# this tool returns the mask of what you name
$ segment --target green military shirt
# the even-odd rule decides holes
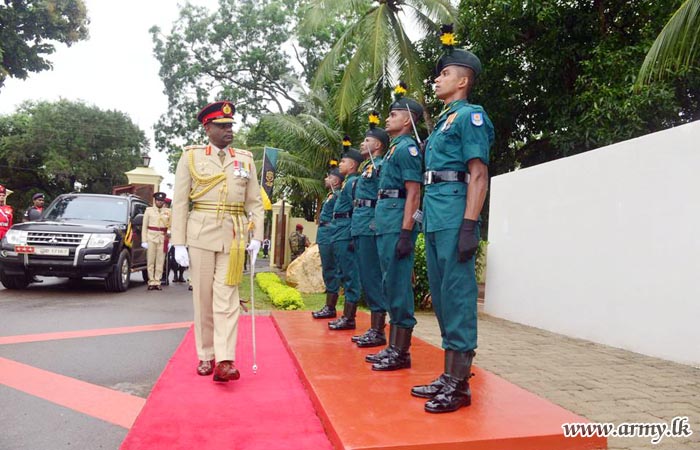
[[[334,218],[333,221],[334,225],[333,236],[333,241],[350,240],[352,239],[351,232],[351,217],[353,209],[352,201],[353,199],[352,194],[353,186],[357,178],[357,172],[346,176],[345,181],[344,181],[337,200],[334,206],[334,215],[341,214],[346,214],[350,217],[344,218]]]
[[[325,244],[327,245],[332,244],[333,238],[332,240],[333,235],[334,225],[332,221],[333,210],[338,196],[336,192],[330,191],[323,203],[319,219],[319,227],[317,233],[317,244],[321,245]]]
[[[379,175],[383,160],[381,156],[377,157],[373,157],[374,165],[371,160],[367,160],[355,185],[354,192],[354,200],[367,200],[376,202],[379,185]],[[369,236],[375,235],[376,228],[375,219],[375,207],[359,206],[355,206],[352,218],[351,233],[353,237],[362,235]]]
[[[422,182],[422,158],[416,142],[410,135],[402,135],[396,137],[391,141],[389,150],[384,158],[379,181],[379,189],[397,189],[403,191],[403,198],[387,198],[378,200],[375,213],[375,220],[378,234],[399,233],[402,227],[405,202],[405,181]]]
[[[444,170],[468,172],[467,162],[477,157],[486,165],[489,161],[489,149],[494,140],[494,128],[482,106],[469,104],[465,99],[451,102],[442,114],[428,139],[425,154],[425,171],[440,171]],[[462,182],[444,182],[426,185],[423,203],[424,209],[424,231],[429,232],[458,228],[462,225],[466,204],[467,183]]]

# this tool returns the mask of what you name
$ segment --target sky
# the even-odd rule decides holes
[[[12,114],[24,100],[43,100],[54,101],[61,98],[74,101],[80,100],[104,110],[113,109],[124,112],[146,133],[151,145],[149,153],[152,158],[151,167],[165,178],[160,188],[170,195],[172,191],[173,176],[169,171],[166,154],[155,150],[153,126],[168,107],[167,97],[163,92],[163,86],[158,75],[159,64],[153,55],[153,46],[149,30],[154,25],[158,25],[164,33],[169,33],[172,23],[178,18],[178,1],[172,0],[149,1],[145,0],[85,0],[90,20],[89,30],[90,38],[68,47],[62,44],[56,44],[56,52],[46,58],[53,63],[53,70],[30,74],[27,80],[7,79],[4,86],[0,91],[0,114]],[[217,0],[190,0],[193,4],[206,6],[212,9],[217,5]]]

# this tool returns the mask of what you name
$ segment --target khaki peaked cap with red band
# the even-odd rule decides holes
[[[235,112],[235,105],[229,101],[220,101],[209,104],[202,109],[197,116],[197,120],[204,125],[211,123],[233,123],[234,121],[233,116]]]

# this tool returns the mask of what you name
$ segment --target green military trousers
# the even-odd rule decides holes
[[[338,270],[334,254],[333,244],[318,244],[322,268],[322,276],[326,289],[326,293],[337,294],[339,289],[339,281]]]
[[[361,287],[356,252],[352,252],[347,249],[352,240],[340,240],[333,243],[334,254],[337,265],[339,269],[340,283],[344,289],[344,293],[345,301],[356,304],[359,300]]]
[[[365,298],[369,308],[373,312],[378,312],[383,313],[387,311],[387,305],[383,295],[382,284],[382,269],[376,265],[379,259],[376,236],[368,236],[362,235],[355,237],[355,248],[358,260],[359,272],[362,288],[365,294]]]
[[[414,252],[402,259],[396,259],[395,250],[399,237],[399,232],[378,235],[377,240],[380,264],[383,277],[382,285],[385,301],[387,302],[391,325],[402,328],[413,328],[416,323],[414,315],[414,297],[411,279],[414,261]],[[412,239],[414,244],[417,237],[417,232],[413,232]]]
[[[432,296],[432,304],[439,323],[442,339],[442,348],[463,353],[477,348],[477,303],[478,291],[475,272],[475,256],[464,263],[458,262],[458,247],[459,229],[448,229],[433,232],[425,233],[425,249],[430,291]]]

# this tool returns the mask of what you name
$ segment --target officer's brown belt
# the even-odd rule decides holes
[[[147,227],[147,229],[152,231],[167,232],[168,229],[163,227],[154,227],[151,226]]]
[[[469,174],[465,172],[461,171],[456,171],[444,170],[442,171],[426,171],[424,174],[424,184],[427,185],[444,182],[469,182]]]
[[[357,208],[365,207],[374,208],[376,204],[376,200],[372,199],[356,199],[353,201],[353,205],[356,209]]]
[[[333,213],[333,218],[336,219],[349,218],[352,216],[352,212],[350,211],[351,212]]]
[[[378,194],[378,199],[397,198],[406,198],[406,191],[403,189],[379,189]]]

